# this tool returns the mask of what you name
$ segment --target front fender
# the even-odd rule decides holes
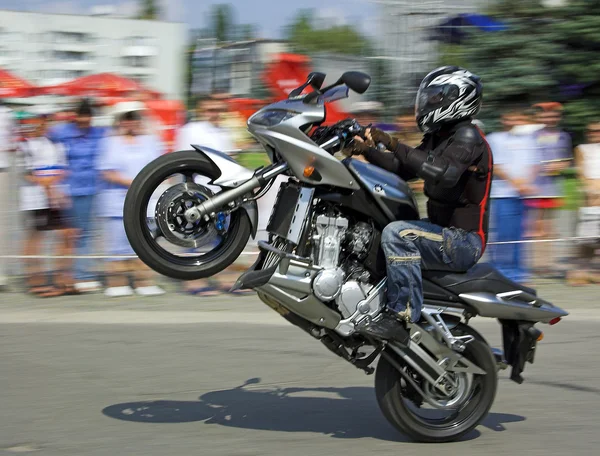
[[[220,151],[199,145],[192,145],[193,148],[201,154],[209,161],[213,164],[220,174],[218,178],[214,179],[210,184],[229,188],[235,188],[252,178],[254,174],[254,172],[240,165],[234,160],[226,154]]]
[[[192,147],[214,165],[219,172],[219,177],[210,182],[211,185],[215,185],[227,188],[234,188],[249,180],[254,176],[254,172],[240,165],[234,160],[226,154],[220,151],[206,147],[197,145],[192,145]],[[255,238],[258,230],[258,207],[256,201],[249,201],[241,205],[241,210],[244,210],[250,221],[252,229],[252,237]]]

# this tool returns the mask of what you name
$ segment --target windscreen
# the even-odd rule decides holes
[[[348,98],[349,94],[349,88],[343,84],[342,86],[338,86],[330,89],[323,94],[319,97],[319,101],[325,103],[332,102],[341,99]]]

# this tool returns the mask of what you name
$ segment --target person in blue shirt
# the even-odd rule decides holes
[[[536,142],[535,131],[536,126],[531,123],[524,108],[519,107],[506,111],[501,118],[505,131],[488,134],[487,139],[494,156],[494,177],[491,190],[491,220],[490,239],[492,243],[522,241],[526,238],[527,219],[526,200],[538,192],[532,183],[536,161],[539,157],[539,149]],[[527,282],[531,277],[524,253],[522,243],[490,245],[488,252],[490,263],[511,280],[522,283]]]
[[[107,128],[92,126],[93,110],[91,102],[85,98],[78,104],[74,121],[59,125],[50,130],[48,137],[54,142],[62,144],[65,151],[67,166],[67,176],[65,181],[71,201],[70,218],[78,234],[75,244],[76,255],[86,255],[91,253],[92,243],[92,220],[95,197],[98,193],[99,173],[97,169],[97,161],[100,151],[100,146]],[[92,264],[90,260],[80,260],[75,263],[75,274],[76,288],[80,291],[93,291],[100,287],[91,268]]]

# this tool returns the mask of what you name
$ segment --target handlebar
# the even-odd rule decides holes
[[[313,139],[315,139],[319,145],[319,147],[333,153],[335,148],[339,146],[341,149],[351,144],[354,140],[354,136],[359,136],[364,137],[365,131],[367,127],[363,127],[354,119],[346,119],[328,127],[322,127],[322,129],[318,129],[313,135]]]

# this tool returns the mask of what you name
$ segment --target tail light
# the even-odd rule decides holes
[[[556,317],[549,321],[549,325],[551,325],[551,326],[556,324],[561,321],[561,317]]]

